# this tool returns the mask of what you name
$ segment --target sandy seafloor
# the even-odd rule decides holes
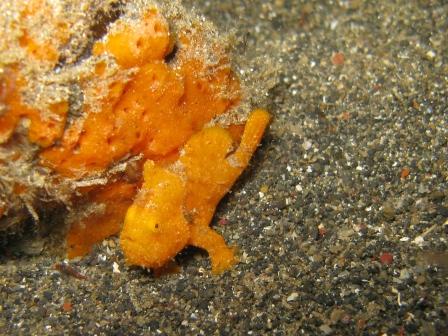
[[[63,257],[54,251],[59,238],[55,232],[40,240],[30,239],[10,245],[0,259],[0,335],[333,335],[448,335],[448,188],[448,3],[444,1],[348,1],[230,0],[224,1],[190,1],[225,33],[235,29],[240,45],[236,51],[241,61],[258,58],[258,79],[255,85],[276,82],[265,102],[275,118],[251,166],[220,206],[214,224],[229,243],[239,248],[240,263],[224,275],[212,276],[207,256],[191,249],[178,258],[182,270],[178,273],[156,278],[150,272],[126,266],[115,239],[108,239],[88,257],[69,263],[87,277],[83,280],[54,270],[54,264],[63,261]]]

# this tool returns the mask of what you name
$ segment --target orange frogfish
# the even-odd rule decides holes
[[[213,273],[225,271],[235,263],[234,251],[210,225],[217,205],[249,163],[270,120],[270,115],[262,109],[255,109],[243,118],[234,117],[245,98],[240,81],[232,69],[225,42],[217,35],[212,25],[189,13],[176,2],[69,0],[2,1],[0,10],[0,233],[5,232],[30,217],[37,222],[59,207],[66,208],[65,218],[69,226],[66,241],[68,258],[87,254],[93,245],[112,235],[119,234],[121,246],[128,264],[157,269],[167,264],[186,246],[196,246],[209,252]]]

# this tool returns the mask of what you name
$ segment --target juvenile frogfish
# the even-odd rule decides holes
[[[67,208],[65,219],[69,226],[66,240],[68,257],[73,258],[88,253],[93,245],[112,235],[119,234],[121,246],[128,264],[157,269],[167,264],[186,246],[195,246],[208,251],[213,273],[219,273],[230,268],[236,261],[233,250],[210,225],[217,205],[249,163],[270,121],[269,112],[256,108],[244,118],[235,118],[235,112],[248,98],[232,68],[224,40],[217,35],[212,25],[186,11],[176,2],[69,0],[4,1],[0,6],[0,183],[0,230],[4,231],[31,216],[36,223],[58,206]]]

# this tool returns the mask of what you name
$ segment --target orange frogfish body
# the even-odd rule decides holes
[[[13,56],[8,56],[0,45],[0,148],[13,145],[16,135],[25,134],[29,143],[35,145],[34,160],[54,183],[72,187],[73,195],[68,196],[71,210],[77,214],[69,216],[70,229],[67,235],[67,253],[70,258],[88,253],[92,245],[111,235],[120,233],[121,246],[128,264],[161,269],[186,246],[190,245],[205,249],[210,256],[213,273],[220,273],[235,263],[233,249],[227,246],[222,236],[209,226],[217,205],[243,171],[260,142],[271,116],[264,110],[256,110],[250,113],[244,124],[218,122],[243,100],[239,81],[232,70],[224,46],[207,40],[207,33],[195,24],[189,27],[180,25],[170,26],[170,19],[155,5],[122,7],[115,19],[103,24],[104,35],[99,37],[91,30],[91,43],[78,50],[72,46],[76,37],[76,23],[57,15],[45,22],[44,35],[36,32],[36,23],[49,12],[59,10],[66,1],[33,0],[20,2],[18,22],[7,22],[17,36]],[[8,201],[0,199],[0,217],[8,215]],[[44,88],[42,96],[29,95],[37,87]],[[14,197],[24,199],[23,192],[34,187],[30,184]],[[94,6],[95,1],[83,0],[84,4]],[[107,5],[98,9],[107,14]]]

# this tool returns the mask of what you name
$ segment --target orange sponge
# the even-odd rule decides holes
[[[0,146],[11,146],[16,132],[33,145],[33,163],[47,175],[39,181],[51,181],[52,186],[43,188],[25,183],[15,195],[17,202],[27,200],[27,209],[32,209],[28,196],[43,189],[48,193],[52,191],[76,213],[70,217],[71,228],[67,236],[68,257],[74,257],[88,253],[92,245],[111,235],[121,232],[121,244],[128,263],[153,268],[161,268],[188,244],[205,249],[210,255],[213,272],[218,273],[229,268],[235,261],[233,250],[226,245],[223,238],[209,226],[216,207],[249,162],[269,121],[269,114],[262,110],[252,111],[245,125],[232,123],[231,118],[216,118],[226,115],[243,100],[239,81],[232,70],[225,48],[218,43],[212,43],[203,49],[211,35],[194,25],[173,31],[169,21],[157,7],[143,2],[139,5],[123,5],[122,16],[104,26],[104,36],[98,39],[86,24],[82,35],[76,36],[77,23],[56,15],[56,9],[74,4],[58,0],[20,0],[19,24],[11,24],[9,36],[16,36],[14,57],[0,60]],[[0,198],[0,217],[7,214],[9,205]],[[56,194],[64,188],[73,187],[72,194]],[[105,0],[98,12],[104,11],[111,2]],[[102,2],[85,0],[88,8]],[[91,36],[90,44],[82,41],[84,35]],[[35,29],[40,25],[44,26],[41,33]],[[49,99],[42,98],[41,91],[47,94]]]

